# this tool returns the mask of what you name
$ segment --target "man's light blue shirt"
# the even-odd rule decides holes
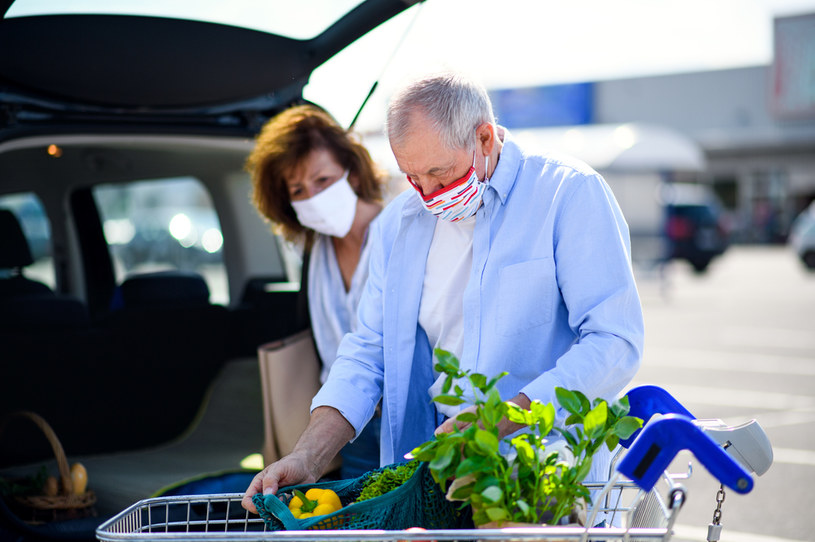
[[[628,227],[610,189],[599,175],[583,163],[564,156],[527,154],[507,135],[496,167],[476,216],[471,276],[464,292],[463,312],[465,336],[460,366],[492,377],[503,371],[509,372],[497,385],[505,401],[523,392],[529,399],[556,403],[555,386],[580,390],[590,398],[612,398],[619,394],[638,370],[643,344],[643,317],[631,266]],[[401,460],[406,453],[432,437],[440,419],[427,393],[434,380],[430,344],[417,321],[426,261],[437,218],[423,209],[414,190],[407,190],[386,207],[372,229],[369,277],[359,304],[357,332],[345,335],[328,379],[312,402],[312,409],[322,405],[336,407],[359,434],[382,398],[381,465]]]

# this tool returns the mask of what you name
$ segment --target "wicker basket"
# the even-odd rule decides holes
[[[22,520],[32,523],[38,523],[96,515],[93,506],[96,502],[96,497],[93,491],[88,489],[83,494],[75,494],[73,490],[73,483],[68,461],[61,443],[50,425],[38,414],[28,411],[21,411],[10,414],[0,425],[0,435],[11,418],[24,418],[34,423],[43,433],[51,445],[59,469],[58,491],[56,495],[16,495],[11,498],[9,504]]]

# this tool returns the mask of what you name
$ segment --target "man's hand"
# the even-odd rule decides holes
[[[304,483],[316,482],[324,473],[325,469],[343,446],[354,436],[354,427],[333,407],[322,406],[312,411],[309,424],[299,439],[292,452],[278,461],[271,464],[253,478],[242,499],[242,506],[250,512],[258,513],[251,499],[258,493],[273,494],[281,487]]]
[[[309,468],[308,461],[302,456],[293,453],[269,465],[254,477],[250,485],[243,496],[241,504],[247,510],[253,513],[259,513],[251,499],[258,493],[266,494],[275,494],[279,488],[304,483],[312,483],[317,481],[319,475],[315,476]]]
[[[446,420],[434,431],[434,435],[453,432],[456,427],[463,431],[470,423],[460,422],[453,417]],[[500,439],[515,432],[524,426],[511,422],[503,418],[498,425]],[[521,393],[514,397],[510,402],[514,403],[526,409],[530,409],[531,401],[525,394]],[[460,411],[463,412],[475,412],[476,408],[474,405]]]

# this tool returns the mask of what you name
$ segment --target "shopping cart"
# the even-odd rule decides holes
[[[667,541],[671,539],[673,525],[685,501],[686,493],[681,483],[691,473],[668,473],[667,469],[680,450],[688,449],[722,485],[740,493],[747,493],[754,487],[751,472],[762,475],[772,462],[772,451],[765,434],[754,420],[738,427],[729,427],[718,421],[698,420],[661,388],[646,386],[629,391],[631,414],[648,421],[644,428],[623,443],[612,464],[613,473],[609,481],[585,484],[596,493],[585,524],[590,527],[511,527],[491,529],[377,530],[341,530],[271,531],[257,515],[249,513],[240,506],[242,494],[224,494],[159,497],[140,501],[103,523],[97,530],[98,539],[105,542],[158,540],[204,542],[261,540],[266,541],[386,541],[433,540],[440,541],[523,540],[554,541],[569,540],[608,540]],[[717,540],[722,527],[714,515],[714,521],[709,528],[709,541]]]

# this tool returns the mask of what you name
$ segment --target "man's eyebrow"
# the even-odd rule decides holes
[[[452,163],[445,166],[436,166],[432,167],[423,174],[430,175],[434,175],[448,171],[454,167],[456,163]],[[414,173],[409,173],[400,168],[399,167],[399,171],[403,174],[407,175],[416,174]]]
[[[427,173],[430,174],[436,174],[444,172],[449,170],[453,167],[452,163],[451,165],[445,166],[437,166],[430,169]]]

